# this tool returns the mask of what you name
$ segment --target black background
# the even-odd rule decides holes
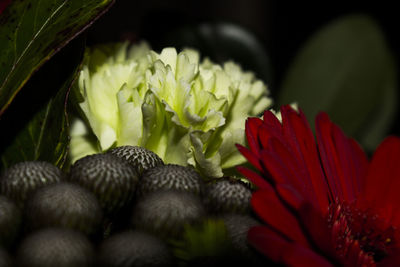
[[[400,20],[395,7],[395,1],[326,1],[232,0],[214,0],[195,1],[173,0],[169,1],[157,0],[135,1],[117,0],[114,6],[87,31],[87,41],[89,45],[96,43],[117,41],[127,39],[132,41],[147,40],[151,45],[153,49],[158,50],[166,46],[177,46],[172,39],[166,37],[177,28],[189,25],[197,25],[202,23],[225,22],[230,22],[241,26],[256,36],[269,56],[273,74],[270,81],[267,81],[270,90],[274,96],[291,61],[303,44],[314,32],[327,23],[346,14],[363,13],[368,14],[377,21],[383,31],[397,63],[399,62],[399,55],[400,47],[398,35],[398,28]],[[399,135],[399,118],[393,124],[392,133]]]

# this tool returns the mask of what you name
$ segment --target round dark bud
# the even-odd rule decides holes
[[[167,190],[172,189],[189,192],[199,195],[202,191],[203,183],[202,179],[198,173],[192,168],[178,165],[174,164],[168,164],[166,165],[158,166],[148,170],[144,172],[138,186],[137,196],[140,197],[148,193],[157,191],[162,190]]]
[[[92,192],[93,192],[99,201],[100,205],[106,214],[113,214],[130,202],[134,195],[134,194],[138,180],[138,175],[134,168],[127,162],[111,154],[93,154],[80,159],[73,164],[70,170],[70,180],[78,183]]]
[[[62,180],[64,175],[60,169],[48,162],[38,161],[24,161],[16,164],[7,169],[2,175],[0,185],[1,193],[14,200],[17,205],[22,208],[27,197],[37,189],[45,185],[58,182]]]
[[[226,214],[221,216],[221,218],[224,222],[229,237],[232,243],[232,247],[236,252],[236,260],[246,262],[250,266],[265,266],[265,259],[255,252],[250,246],[247,241],[247,234],[250,229],[251,228],[260,224],[261,223],[249,215],[241,214]]]
[[[248,186],[239,180],[227,177],[223,177],[210,182],[206,185],[204,190],[203,199],[204,204],[209,212],[218,214],[223,213],[250,213],[251,209],[250,201],[252,192]]]
[[[128,146],[122,146],[114,148],[107,152],[115,155],[120,158],[126,160],[133,165],[140,176],[141,176],[143,172],[147,170],[164,164],[162,160],[158,155],[151,151],[145,148],[137,146],[132,146],[126,145]]]
[[[93,263],[94,251],[93,247],[86,237],[82,234],[69,229],[61,228],[47,228],[31,234],[23,240],[17,250],[16,255],[17,266],[24,267],[72,267],[89,266]]]
[[[18,207],[11,200],[4,196],[0,195],[0,247],[2,246],[7,247],[11,246],[14,242],[20,230],[21,220],[21,213]]]
[[[145,196],[137,202],[133,212],[132,221],[132,227],[153,233],[158,236],[165,238],[177,238],[181,236],[183,231],[183,226],[186,224],[195,223],[201,220],[206,213],[199,197],[191,193],[174,190],[165,190],[151,193]]]
[[[221,218],[224,222],[229,236],[230,236],[233,246],[236,250],[246,253],[249,249],[247,241],[247,233],[250,228],[261,224],[258,221],[249,215],[237,214],[226,214],[221,216]]]
[[[132,266],[143,267],[152,266],[157,267],[172,266],[173,260],[172,255],[164,241],[148,233],[140,231],[126,231],[110,236],[108,239],[104,240],[100,246],[100,252],[98,265],[106,267],[128,267]]]
[[[56,226],[69,228],[80,231],[88,235],[95,233],[99,229],[102,218],[102,211],[97,199],[93,194],[86,189],[76,184],[62,182],[43,187],[36,191],[29,200],[26,205],[26,225],[32,230],[45,227]]]

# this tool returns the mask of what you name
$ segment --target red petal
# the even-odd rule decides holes
[[[327,114],[325,113],[319,113],[316,118],[316,133],[318,145],[319,153],[323,164],[326,177],[330,191],[330,197],[332,202],[334,202],[338,196],[341,200],[342,198],[341,188],[337,184],[336,178],[339,178],[335,175],[336,170],[335,166],[330,159],[331,155],[333,156],[332,146],[329,141],[330,141],[331,129],[332,124],[331,124]]]
[[[247,168],[240,166],[238,166],[236,167],[239,172],[251,181],[254,185],[258,187],[258,189],[262,189],[274,191],[271,185],[262,177],[257,173]]]
[[[286,146],[274,138],[271,138],[270,143],[269,141],[268,151],[261,151],[262,164],[268,171],[271,175],[277,184],[278,183],[291,184],[304,198],[311,202],[316,203],[317,201],[313,186],[309,181],[310,180],[303,178],[308,176],[307,170],[303,167],[305,166],[299,164],[298,160],[294,157],[294,153],[288,150]]]
[[[387,220],[389,220],[400,211],[400,138],[394,137],[387,137],[377,149],[370,164],[364,190],[363,191],[363,197],[372,209]]]
[[[326,259],[312,250],[295,243],[289,246],[285,252],[283,259],[284,264],[288,266],[299,267],[333,267],[335,266]]]
[[[279,184],[277,185],[276,186],[276,190],[280,197],[288,204],[297,211],[301,206],[303,202],[304,204],[305,199],[290,185],[284,184]]]
[[[328,200],[328,189],[321,166],[314,138],[308,123],[306,120],[304,115],[301,111],[298,113],[289,106],[283,106],[281,109],[285,139],[292,149],[294,155],[307,173],[303,178],[304,182],[311,184],[313,189],[312,191],[315,195],[318,204],[321,210],[325,210],[329,203]]]
[[[272,180],[276,183],[289,183],[293,179],[293,186],[297,187],[299,183],[292,177],[297,175],[288,167],[291,160],[286,158],[281,158],[275,151],[271,151],[263,150],[261,153],[261,163],[265,170],[265,172],[270,174]]]
[[[253,117],[246,119],[245,126],[245,131],[248,144],[250,149],[254,154],[258,156],[259,154],[260,146],[258,142],[258,132],[259,126],[263,123],[261,119]]]
[[[248,232],[247,237],[249,244],[257,250],[275,262],[280,262],[283,255],[286,249],[289,244],[290,243],[281,236],[272,230],[267,227],[263,226],[256,226],[251,228]]]
[[[245,147],[239,144],[236,144],[236,146],[239,151],[248,161],[251,164],[255,167],[260,171],[263,171],[263,169],[261,165],[259,160],[259,156],[253,153],[254,152]]]
[[[274,114],[270,111],[266,110],[265,112],[264,110],[263,118],[264,124],[268,126],[269,128],[276,129],[282,136],[283,134],[282,129],[282,125],[281,123]]]
[[[334,266],[331,264],[324,258],[313,251],[297,243],[290,242],[278,234],[267,227],[261,226],[254,226],[248,232],[248,240],[249,244],[273,261],[277,263],[282,263],[287,266],[304,267],[308,266],[313,267],[330,267]]]
[[[303,226],[307,229],[308,236],[310,236],[316,246],[323,252],[327,255],[334,257],[335,253],[332,239],[331,238],[331,232],[328,227],[328,223],[326,217],[317,210],[309,203],[304,203],[299,209],[299,214],[302,221]]]
[[[400,251],[398,250],[394,251],[392,251],[394,252],[390,255],[386,257],[380,262],[379,261],[379,266],[381,267],[385,267],[400,266]]]
[[[344,199],[349,203],[354,201],[359,192],[361,188],[354,186],[358,183],[352,181],[362,177],[354,177],[353,168],[353,158],[354,154],[352,152],[353,147],[349,141],[340,128],[335,125],[332,125],[333,136],[332,137],[334,144],[336,144],[336,150],[334,156],[337,164],[336,166],[339,176],[338,176],[341,188],[345,198]]]
[[[302,231],[296,218],[287,209],[278,198],[274,192],[262,190],[259,190],[252,194],[251,204],[255,212],[269,225],[276,230],[281,233],[289,239],[300,243],[305,246],[309,246],[308,242]]]
[[[284,144],[286,143],[280,129],[272,128],[267,125],[268,124],[264,124],[259,127],[259,141],[263,149],[267,148],[269,143],[270,139],[274,138],[279,140],[280,142]]]
[[[359,186],[360,180],[365,178],[357,175],[363,175],[365,171],[361,170],[355,170],[355,167],[366,167],[359,164],[364,161],[366,156],[361,154],[359,148],[355,147],[353,141],[350,141],[344,134],[339,127],[332,123],[326,113],[319,113],[316,119],[316,128],[317,132],[318,146],[325,173],[331,193],[331,199],[333,202],[337,198],[340,200],[344,200],[349,203],[355,200],[361,188]]]
[[[271,111],[267,111],[265,112],[264,113],[263,119],[263,123],[259,128],[259,138],[260,142],[263,146],[263,148],[266,148],[270,137],[274,137],[283,143],[285,143],[284,138],[283,131],[283,127],[281,123]]]
[[[354,139],[350,139],[350,143],[352,147],[352,156],[353,162],[352,167],[353,167],[352,171],[354,179],[353,178],[354,187],[359,189],[359,193],[360,193],[364,186],[366,179],[367,172],[369,163],[368,160],[367,156],[360,146]]]

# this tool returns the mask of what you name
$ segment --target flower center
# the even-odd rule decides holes
[[[328,224],[331,229],[332,239],[334,243],[336,254],[342,259],[346,261],[350,258],[354,257],[358,257],[357,262],[365,262],[365,265],[374,265],[390,254],[395,247],[396,239],[396,228],[391,225],[386,221],[382,219],[377,215],[367,210],[360,210],[352,204],[342,203],[335,203],[330,206],[328,216]]]

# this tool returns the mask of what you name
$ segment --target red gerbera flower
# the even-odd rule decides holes
[[[358,144],[352,139],[346,137],[339,127],[333,124],[325,113],[320,113],[316,118],[316,130],[317,144],[302,111],[297,112],[289,106],[281,107],[282,123],[269,111],[264,112],[263,119],[249,118],[246,122],[246,134],[249,148],[238,145],[238,149],[258,171],[254,171],[240,166],[239,171],[255,184],[259,189],[253,193],[251,203],[253,208],[266,225],[251,228],[248,234],[248,242],[266,256],[276,262],[291,266],[400,266],[400,237],[398,229],[400,225],[400,139],[396,137],[389,137],[379,146],[370,162]]]

